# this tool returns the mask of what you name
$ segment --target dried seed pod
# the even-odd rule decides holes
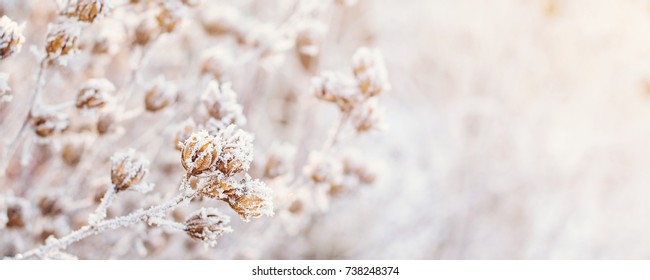
[[[47,58],[51,60],[56,60],[59,64],[63,65],[67,64],[67,60],[78,52],[78,44],[81,31],[81,27],[78,21],[68,20],[53,24],[48,25],[47,41],[46,48]]]
[[[226,83],[220,84],[216,81],[211,81],[202,96],[202,100],[210,116],[217,120],[224,125],[229,125],[233,124],[241,126],[247,122],[243,112],[242,106],[238,104],[236,100],[237,94],[232,89],[230,83]]]
[[[357,132],[361,133],[369,131],[373,129],[381,129],[385,126],[382,123],[382,119],[384,112],[384,108],[377,103],[375,99],[371,99],[354,109],[351,116],[353,124]]]
[[[230,221],[229,217],[221,213],[215,208],[203,208],[198,211],[193,213],[185,222],[185,231],[191,238],[199,240],[203,242],[208,246],[213,247],[217,245],[217,239],[223,235],[223,234],[232,232],[232,229],[228,225]]]
[[[257,218],[263,215],[272,216],[273,214],[273,203],[271,199],[272,194],[271,189],[267,187],[264,183],[258,180],[252,180],[247,175],[247,177],[242,184],[243,195],[235,195],[231,196],[226,199],[232,209],[238,213],[243,221],[248,222],[252,218]]]
[[[228,54],[224,48],[214,48],[209,50],[203,55],[201,67],[201,74],[208,75],[217,80],[222,80],[225,75],[229,70],[233,63],[232,54]]]
[[[56,111],[52,110],[42,109],[40,110],[32,110],[30,113],[30,123],[34,131],[39,137],[46,138],[58,133],[61,133],[68,129],[69,125],[68,116],[61,112]]]
[[[174,31],[179,24],[182,18],[179,12],[182,10],[183,6],[179,3],[175,1],[166,1],[161,7],[161,9],[156,18],[158,25],[163,32],[170,33]]]
[[[201,131],[193,133],[183,144],[181,152],[181,161],[183,166],[189,175],[198,175],[204,172],[210,171],[220,154],[220,146],[215,140],[213,136],[209,135],[205,130],[201,130]]]
[[[20,51],[25,40],[25,39],[22,33],[25,26],[24,23],[20,25],[13,21],[7,16],[2,16],[0,19],[0,60],[6,58],[11,55]]]
[[[233,177],[226,177],[222,175],[218,175],[207,178],[200,183],[204,186],[201,190],[201,196],[216,199],[224,200],[230,197],[243,194],[242,187],[243,189],[243,185],[235,180]]]
[[[174,102],[176,97],[176,87],[172,83],[168,82],[163,78],[159,76],[151,87],[146,93],[145,98],[145,107],[147,111],[152,112],[156,112],[165,108],[170,104]]]
[[[98,118],[96,127],[99,134],[102,135],[106,134],[114,130],[116,122],[117,122],[117,117],[114,112],[115,111],[110,110],[101,113]]]
[[[287,144],[281,145],[276,145],[271,148],[271,151],[267,158],[266,163],[264,169],[264,176],[268,178],[274,178],[290,173],[293,168],[293,159],[296,153],[296,149],[294,146]]]
[[[25,227],[25,221],[23,205],[19,204],[12,204],[7,207],[7,215],[8,221],[7,219],[6,227],[11,228],[21,228]]]
[[[339,73],[327,72],[323,72],[320,76],[316,77],[312,80],[311,90],[317,99],[337,104],[339,108],[342,112],[348,112],[353,109],[356,104],[362,99],[356,87],[356,81],[346,76]]]
[[[123,191],[137,184],[141,183],[148,171],[149,161],[136,157],[135,150],[131,149],[126,152],[114,154],[111,158],[112,163],[111,172],[111,181],[116,191]]]
[[[55,216],[60,214],[64,211],[57,199],[52,197],[42,197],[39,201],[38,206],[43,216]]]
[[[85,82],[78,94],[75,106],[80,109],[94,109],[103,107],[109,100],[115,89],[114,85],[106,79],[90,79]]]
[[[134,35],[134,43],[142,46],[146,45],[154,38],[159,35],[160,29],[157,22],[154,18],[149,17],[145,17],[138,25],[135,30]]]
[[[84,147],[82,143],[75,143],[71,141],[65,144],[62,150],[61,155],[62,158],[65,163],[70,166],[74,166],[78,164],[80,161],[84,151]]]
[[[108,14],[110,10],[110,2],[103,0],[78,0],[69,2],[68,1],[68,5],[62,9],[61,14],[62,15],[70,18],[74,18],[80,21],[92,23],[97,19],[100,19]]]
[[[322,184],[337,185],[341,183],[343,172],[342,167],[340,162],[319,152],[311,152],[309,158],[308,165],[304,167],[303,171],[306,176],[311,179],[312,183],[317,184]]]
[[[210,6],[213,8],[201,11],[199,19],[202,26],[206,33],[214,36],[218,36],[233,32],[241,22],[241,16],[238,9],[230,5],[222,4],[217,8]]]
[[[238,128],[234,125],[231,125],[219,131],[217,137],[222,144],[222,148],[218,158],[217,165],[218,170],[227,175],[243,172],[248,170],[253,159],[253,147],[252,143],[253,139],[252,135]]]
[[[315,67],[318,59],[317,57],[320,51],[319,45],[322,41],[327,30],[325,25],[319,21],[307,21],[298,32],[296,36],[296,50],[301,64],[305,70],[310,71]]]
[[[191,135],[197,128],[197,126],[194,120],[190,117],[183,122],[175,134],[174,140],[175,148],[180,151],[182,150],[183,145],[182,145]]]
[[[357,80],[359,89],[364,95],[371,96],[375,96],[381,93],[381,92],[389,90],[390,86],[387,77],[387,72],[381,53],[377,50],[372,50],[364,47],[357,50],[353,56],[352,61],[354,75]]]

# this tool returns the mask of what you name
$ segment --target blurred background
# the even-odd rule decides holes
[[[350,138],[344,145],[352,149],[376,170],[376,184],[332,200],[326,212],[307,222],[309,226],[291,234],[276,233],[288,225],[281,214],[246,224],[233,220],[234,234],[225,235],[214,250],[187,244],[179,233],[153,238],[154,233],[141,233],[138,238],[123,240],[115,236],[91,238],[70,249],[74,253],[87,258],[386,259],[628,259],[650,258],[650,202],[650,87],[650,1],[454,0],[416,1],[361,0],[356,5],[334,8],[325,13],[329,28],[317,68],[311,72],[301,71],[297,57],[290,52],[282,64],[252,75],[257,64],[250,63],[233,72],[233,88],[244,98],[261,94],[246,111],[249,120],[246,128],[255,134],[256,163],[275,142],[289,142],[298,147],[297,171],[306,161],[307,152],[320,145],[339,116],[333,105],[317,102],[308,92],[310,77],[324,70],[346,70],[353,52],[361,46],[375,47],[383,53],[392,89],[378,97],[385,109],[386,130]],[[154,46],[145,79],[164,73],[179,80],[187,73],[180,70],[201,51],[215,45],[215,40],[202,39],[206,34],[190,32],[186,35],[173,35]],[[258,19],[279,23],[295,1],[203,1],[213,8],[227,3]],[[42,46],[45,22],[29,25],[30,10],[38,1],[1,1],[3,11],[19,22],[27,21],[28,44]],[[161,164],[151,170],[158,186],[178,178],[182,170],[172,147],[168,153],[147,152]],[[15,65],[37,65],[26,45],[19,57],[0,65],[3,72],[14,72],[12,88],[27,92],[32,85],[18,82],[35,74],[28,69],[16,71]],[[4,116],[2,140],[15,133],[19,126],[7,121],[27,108],[17,93],[13,107],[0,112]],[[30,248],[34,241],[18,242],[18,234],[2,228],[5,255]],[[114,60],[102,73],[118,83],[125,78]],[[107,253],[111,246],[135,247],[137,243],[146,250]],[[107,161],[87,176],[107,176]],[[52,77],[51,92],[70,88]],[[43,186],[55,181],[51,176],[30,184]],[[188,56],[177,55],[177,45],[190,50]],[[307,113],[315,116],[308,127],[302,121]],[[76,94],[71,91],[64,97],[48,96],[53,100],[68,99]],[[128,137],[114,146],[126,148],[130,143]],[[156,252],[156,242],[172,244]],[[127,131],[138,131],[136,125],[126,124]],[[161,128],[160,132],[170,138],[173,132]],[[143,123],[153,123],[157,117],[149,116]],[[138,194],[123,200],[140,201]],[[200,28],[190,23],[181,30]],[[175,185],[170,184],[162,190],[174,191]],[[6,183],[0,190],[13,193]]]

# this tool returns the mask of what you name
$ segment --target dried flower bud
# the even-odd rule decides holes
[[[323,184],[336,185],[340,184],[342,177],[342,173],[343,171],[340,162],[319,152],[311,152],[309,158],[308,165],[304,167],[303,171],[306,176],[311,179],[312,183],[317,184]]]
[[[343,158],[343,173],[346,178],[351,178],[355,183],[368,185],[373,183],[375,181],[376,175],[369,167],[361,162],[358,156],[347,156]],[[343,181],[351,181],[345,179]]]
[[[0,73],[0,103],[6,102],[10,102],[13,98],[13,96],[11,92],[11,89],[8,83],[9,75],[5,73]]]
[[[175,148],[180,151],[182,150],[183,144],[185,140],[189,138],[193,132],[195,132],[197,128],[197,126],[195,122],[192,118],[189,118],[183,122],[177,131],[175,135],[174,140]]]
[[[76,143],[72,141],[66,143],[63,147],[61,154],[61,156],[63,160],[66,164],[70,166],[74,166],[78,164],[80,161],[84,151],[84,147],[82,143]]]
[[[159,34],[160,30],[156,19],[149,17],[145,17],[138,25],[135,30],[134,35],[134,43],[142,46],[146,45],[154,38]]]
[[[64,211],[63,210],[60,204],[56,198],[52,197],[42,197],[39,201],[38,206],[43,216],[55,216],[60,214]]]
[[[82,87],[78,94],[75,106],[80,109],[94,109],[102,107],[108,102],[115,89],[112,83],[106,79],[89,79]]]
[[[105,0],[77,0],[75,1],[68,2],[67,6],[61,11],[62,15],[70,18],[74,18],[80,21],[92,23],[97,19],[101,19],[109,13],[110,9],[110,2]]]
[[[202,97],[202,100],[210,116],[221,122],[222,124],[227,125],[235,124],[240,126],[246,124],[246,119],[243,113],[242,106],[237,103],[236,98],[236,94],[232,89],[230,83],[226,83],[220,84],[216,81],[211,81],[208,86]]]
[[[241,21],[241,16],[238,9],[229,5],[222,4],[218,7],[214,7],[201,11],[200,17],[200,21],[205,31],[209,34],[215,36],[223,35],[231,32],[236,29]]]
[[[283,145],[276,145],[271,148],[271,151],[267,158],[266,163],[264,169],[264,176],[268,178],[274,178],[290,173],[293,168],[292,164],[296,153],[296,149],[293,145],[285,144]]]
[[[307,21],[299,30],[296,36],[296,50],[298,54],[300,62],[304,69],[311,70],[315,66],[320,49],[319,45],[322,41],[327,30],[326,26],[321,21]]]
[[[220,213],[216,208],[203,208],[198,211],[193,213],[185,222],[185,232],[192,238],[203,241],[208,246],[213,247],[217,245],[217,239],[224,234],[232,232],[232,230],[228,225],[230,221],[229,217]]]
[[[67,60],[78,52],[78,43],[81,31],[81,27],[77,21],[71,21],[64,21],[54,24],[48,25],[47,41],[46,48],[47,58],[51,60],[56,60],[59,64],[63,65],[67,64]]]
[[[323,72],[319,77],[315,77],[312,81],[312,91],[317,98],[324,101],[337,104],[340,110],[344,112],[349,112],[359,101],[361,97],[356,87],[356,82],[348,77],[339,73],[327,72]]]
[[[383,128],[382,119],[384,111],[384,108],[379,105],[374,99],[373,99],[366,102],[362,105],[358,107],[353,110],[352,115],[352,122],[355,128],[359,133],[368,131],[372,129],[379,129]]]
[[[252,135],[238,128],[234,125],[231,125],[218,132],[217,139],[219,139],[222,144],[222,148],[218,158],[217,165],[218,170],[227,175],[243,172],[248,170],[253,159],[253,147],[252,143],[253,139]]]
[[[46,138],[58,133],[61,133],[68,129],[69,123],[68,116],[62,112],[54,110],[41,108],[30,111],[30,123],[34,131],[39,137]]]
[[[25,227],[25,220],[24,215],[23,206],[19,204],[12,204],[14,205],[9,205],[7,208],[7,216],[8,220],[6,224],[6,227],[11,228],[21,228]]]
[[[99,134],[102,135],[109,133],[114,130],[115,130],[115,125],[117,121],[117,117],[114,111],[110,110],[101,113],[98,118],[96,127]]]
[[[160,11],[156,17],[156,21],[163,32],[170,33],[174,31],[180,22],[182,18],[180,13],[183,8],[181,4],[175,1],[166,1],[162,6]]]
[[[232,55],[226,52],[225,48],[214,48],[207,51],[203,56],[201,67],[201,73],[204,75],[208,75],[217,80],[223,80],[224,76],[229,70],[233,63]]]
[[[252,218],[257,218],[263,215],[272,216],[273,214],[273,203],[271,199],[272,193],[271,189],[267,187],[264,183],[258,180],[251,180],[248,176],[244,180],[242,189],[244,194],[240,195],[235,195],[228,197],[227,201],[233,210],[239,214],[243,221],[248,222]]]
[[[114,154],[111,158],[112,165],[111,170],[111,181],[116,191],[122,191],[127,189],[142,182],[143,179],[148,172],[149,161],[136,157],[135,150],[129,149],[127,152]]]
[[[13,21],[7,16],[2,16],[0,19],[0,60],[6,58],[11,55],[20,51],[25,40],[25,39],[22,33],[25,26],[24,23],[20,25]]]
[[[198,175],[204,172],[210,171],[214,164],[216,162],[220,152],[220,145],[216,142],[214,137],[208,134],[205,130],[201,130],[201,131],[193,133],[183,144],[181,152],[181,163],[189,175]]]
[[[168,82],[163,78],[159,76],[151,87],[146,93],[145,98],[145,107],[147,111],[152,112],[156,112],[165,108],[170,104],[174,102],[176,98],[176,87],[172,83]]]
[[[357,50],[353,56],[352,60],[354,76],[357,80],[359,89],[362,93],[368,96],[375,96],[381,93],[381,92],[389,90],[390,86],[387,77],[387,72],[381,53],[377,50],[372,50],[364,47]]]

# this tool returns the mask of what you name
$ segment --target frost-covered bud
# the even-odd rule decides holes
[[[217,165],[218,170],[227,175],[243,172],[248,170],[253,159],[253,147],[252,143],[253,139],[252,135],[238,128],[233,124],[218,132],[217,138],[222,144],[222,148],[218,158]]]
[[[230,5],[225,4],[221,4],[217,7],[213,6],[209,6],[210,8],[201,11],[199,19],[205,31],[210,35],[217,36],[229,33],[236,29],[241,21],[241,16],[238,9]]]
[[[267,158],[266,163],[264,169],[264,176],[268,178],[273,178],[284,175],[290,173],[293,167],[293,163],[296,152],[296,147],[289,144],[284,144],[282,145],[277,145],[272,147],[270,152]]]
[[[62,65],[66,65],[69,58],[78,52],[78,45],[81,32],[81,27],[78,21],[68,20],[53,24],[48,25],[47,41],[46,48],[47,58],[51,60],[55,60]]]
[[[7,212],[7,218],[6,227],[9,228],[21,228],[25,227],[24,206],[24,205],[17,203],[12,204],[8,205],[6,210]]]
[[[197,128],[197,126],[193,118],[190,117],[184,121],[176,132],[174,138],[174,144],[176,149],[180,151],[182,150],[183,144],[185,140],[189,138],[193,132],[195,132]]]
[[[13,96],[11,92],[11,89],[8,82],[9,76],[8,74],[4,73],[0,73],[0,103],[6,102],[10,102],[12,100]]]
[[[106,16],[110,12],[111,6],[109,1],[103,0],[75,0],[68,2],[67,6],[62,9],[61,14],[66,17],[73,18],[79,21],[93,23],[96,19],[100,19]]]
[[[342,177],[343,170],[340,162],[330,157],[326,157],[323,153],[317,152],[311,152],[309,158],[308,165],[304,167],[303,171],[306,176],[311,179],[312,183],[317,184],[323,184],[336,185],[340,184]]]
[[[204,172],[210,171],[210,170],[216,162],[220,154],[220,145],[216,142],[214,137],[208,134],[206,130],[203,130],[193,133],[183,144],[181,152],[181,159],[182,165],[189,175],[198,175]]]
[[[103,107],[110,100],[111,96],[115,90],[114,86],[111,82],[106,79],[90,79],[85,82],[78,94],[76,101],[76,107],[80,109],[94,109]]]
[[[67,115],[62,112],[57,111],[43,108],[31,110],[29,120],[30,118],[30,123],[34,131],[39,137],[46,138],[58,133],[61,133],[68,129],[69,125],[69,119]]]
[[[135,29],[134,34],[134,43],[142,46],[146,45],[159,34],[160,30],[156,19],[149,17],[145,17],[138,25]]]
[[[152,112],[156,112],[165,108],[170,104],[174,102],[177,95],[177,91],[175,86],[161,77],[158,77],[154,83],[146,93],[145,98],[145,107],[147,111]]]
[[[63,211],[63,206],[56,197],[43,197],[39,200],[38,207],[42,215],[45,216],[55,216],[61,214]]]
[[[363,163],[358,156],[347,156],[342,159],[343,165],[343,172],[346,177],[352,177],[360,184],[364,184],[366,185],[371,184],[376,180],[376,175],[371,169],[368,165]]]
[[[223,78],[229,70],[233,63],[232,54],[227,53],[224,48],[216,48],[208,51],[206,53],[203,57],[201,67],[201,73],[204,75],[208,75],[217,80],[222,80]]]
[[[238,104],[236,100],[237,94],[232,89],[230,83],[226,83],[220,84],[216,81],[211,81],[208,86],[202,97],[202,100],[210,116],[221,122],[222,124],[227,125],[233,124],[241,126],[246,123],[246,119],[244,115],[242,106]]]
[[[373,99],[366,102],[362,105],[358,107],[353,110],[352,115],[352,122],[355,128],[359,132],[366,132],[373,129],[379,129],[383,128],[382,119],[384,112],[384,108],[379,105],[374,99]]]
[[[112,110],[107,110],[109,111],[102,112],[99,116],[97,122],[97,126],[96,126],[98,134],[103,135],[111,132],[115,130],[116,125],[117,121],[117,117],[114,111]]]
[[[111,157],[112,166],[111,167],[111,180],[116,192],[125,190],[135,185],[140,184],[148,172],[149,162],[136,156],[134,149],[129,149],[127,152],[117,153]]]
[[[218,175],[207,178],[201,183],[204,187],[201,189],[201,196],[207,197],[209,198],[225,200],[229,197],[243,193],[242,190],[243,185],[232,177],[225,177],[227,176],[216,174]]]
[[[227,198],[227,201],[233,210],[239,214],[243,221],[248,222],[252,218],[257,218],[264,215],[271,216],[274,214],[273,210],[272,193],[271,189],[265,185],[261,180],[251,180],[248,175],[243,183],[242,190],[243,194],[239,195],[234,195]]]
[[[298,32],[296,38],[296,48],[302,67],[310,71],[316,63],[316,58],[320,52],[320,48],[319,46],[324,38],[325,34],[327,30],[326,25],[319,21],[307,21],[303,27]]]
[[[368,96],[375,96],[390,89],[390,85],[388,81],[386,68],[381,53],[377,50],[372,50],[364,47],[357,50],[353,56],[352,61],[354,75],[357,80],[359,89],[362,93]]]
[[[230,217],[222,214],[215,208],[203,208],[198,211],[193,213],[185,222],[185,232],[192,238],[203,241],[208,246],[213,247],[217,245],[217,239],[223,235],[223,234],[232,232],[232,229],[228,225],[230,221]]]
[[[348,112],[357,104],[361,97],[355,87],[355,81],[348,77],[339,73],[327,72],[323,72],[319,77],[315,77],[312,81],[312,85],[311,89],[316,98],[328,102],[337,104],[340,110],[344,112]]]
[[[166,1],[162,6],[160,11],[156,17],[156,20],[162,32],[170,33],[174,31],[179,24],[182,18],[181,13],[184,7],[179,2],[175,1]]]
[[[13,21],[7,16],[2,16],[0,19],[0,60],[20,51],[25,40],[25,38],[22,33],[25,26],[24,23],[20,25]]]
[[[357,4],[358,2],[358,0],[335,0],[336,2],[336,4],[343,6],[353,6]]]
[[[70,141],[65,143],[62,149],[61,153],[61,157],[64,162],[69,166],[73,166],[77,165],[80,161],[85,149],[84,145],[78,141]]]

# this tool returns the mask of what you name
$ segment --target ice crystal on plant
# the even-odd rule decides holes
[[[22,35],[25,25],[24,23],[19,25],[8,17],[3,15],[0,19],[0,59],[3,59],[11,55],[20,51],[25,40],[25,37]]]

